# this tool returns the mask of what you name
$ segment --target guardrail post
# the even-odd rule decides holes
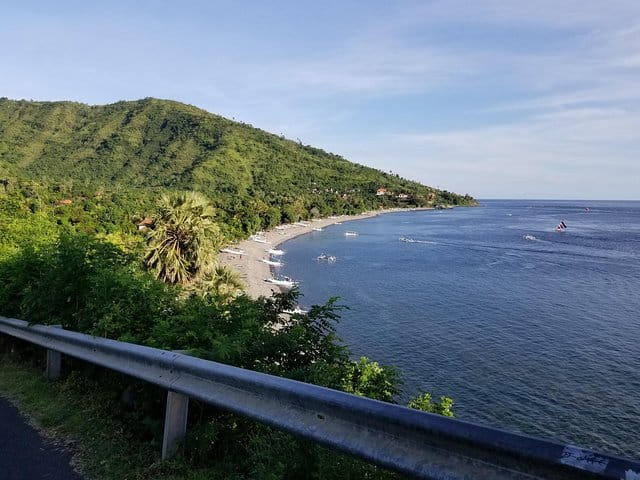
[[[56,380],[60,377],[61,373],[61,353],[55,350],[47,349],[46,369],[46,373],[47,379],[51,381]],[[52,328],[62,328],[62,325],[51,325]]]
[[[162,453],[162,460],[169,458],[176,452],[179,442],[183,439],[186,433],[188,410],[188,405],[189,397],[173,391],[168,391],[167,396]]]

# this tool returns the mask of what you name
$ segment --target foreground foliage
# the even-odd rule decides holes
[[[15,230],[7,239],[21,238],[21,246],[7,240],[2,245],[0,263],[0,314],[46,324],[62,324],[66,329],[172,350],[185,350],[203,358],[394,402],[400,389],[398,371],[367,359],[351,360],[348,348],[336,337],[335,329],[341,310],[335,299],[290,318],[281,313],[296,306],[300,293],[296,291],[255,300],[245,296],[218,295],[215,289],[184,287],[162,282],[143,268],[144,243],[125,242],[125,246],[91,235],[75,232],[64,225],[44,230],[46,237],[33,231],[27,239],[22,235],[23,223],[12,224]],[[377,468],[337,454],[265,426],[197,402],[192,402],[184,458],[160,467],[146,454],[134,460],[145,463],[133,478],[198,478],[387,478],[390,474]],[[69,398],[79,395],[78,403],[88,391],[99,395],[109,413],[107,428],[122,428],[113,425],[126,425],[127,441],[147,445],[140,452],[158,452],[161,435],[164,395],[158,389],[118,374],[68,359],[64,369],[68,376],[60,386]],[[427,410],[443,413],[451,406],[444,398],[441,404],[429,404]],[[32,348],[24,349],[27,359]],[[412,405],[424,409],[426,403]],[[89,410],[89,416],[99,413]]]
[[[337,389],[389,402],[397,401],[401,387],[399,371],[363,357],[355,362],[334,331],[342,309],[335,299],[311,308],[307,314],[283,315],[296,306],[300,291],[255,300],[243,295],[238,276],[216,266],[213,257],[221,243],[278,224],[321,215],[353,213],[378,207],[469,203],[474,200],[434,189],[349,162],[341,158],[181,104],[150,99],[98,107],[70,103],[0,102],[0,314],[43,324],[62,324],[66,329],[171,350],[185,350],[203,358]],[[0,380],[37,411],[37,396],[50,399],[50,411],[43,405],[45,422],[85,439],[92,435],[98,440],[88,443],[93,473],[97,478],[266,478],[389,478],[389,473],[248,420],[193,401],[183,458],[162,464],[157,462],[165,397],[158,389],[97,367],[66,359],[66,378],[47,395],[35,381],[22,389],[3,367]],[[411,401],[410,407],[450,416],[452,400],[445,398],[436,403],[426,394]],[[5,350],[17,350],[25,361],[42,355],[33,348],[3,343]],[[100,454],[97,445],[113,441],[119,445],[112,450],[127,459],[119,463],[111,453]],[[408,196],[375,195],[380,186]],[[90,393],[101,397],[100,405],[94,406]]]

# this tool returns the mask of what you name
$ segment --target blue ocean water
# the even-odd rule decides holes
[[[334,226],[286,242],[283,273],[301,282],[302,306],[322,303],[334,296],[351,309],[344,311],[337,331],[356,356],[365,355],[384,364],[394,364],[403,371],[405,398],[424,391],[453,397],[458,418],[568,442],[607,452],[640,458],[640,202],[566,201],[493,201],[484,201],[480,207],[394,213]],[[322,252],[338,257],[334,264],[314,260]],[[569,228],[558,234],[553,228],[563,220]],[[359,232],[357,237],[344,236],[347,229]],[[411,243],[399,241],[399,236],[417,240]]]

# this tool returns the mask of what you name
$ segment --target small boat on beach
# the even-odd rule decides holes
[[[266,282],[279,286],[287,288],[291,288],[296,285],[297,285],[297,282],[294,282],[291,278],[286,276],[283,276],[279,278],[269,278],[265,279]]]
[[[311,229],[314,231],[323,231],[323,229],[319,227],[315,227]]]
[[[266,259],[262,259],[259,261],[268,265],[276,267],[280,267],[283,266],[283,263],[279,261],[275,261]]]
[[[308,312],[308,311],[303,309],[299,306],[297,306],[293,309],[287,309],[282,311],[282,313],[292,315],[299,314],[297,315],[309,313]]]
[[[279,249],[266,249],[268,250],[264,250],[271,255],[278,256],[284,255],[285,252],[283,250]]]
[[[257,235],[252,235],[248,238],[251,240],[255,242],[262,243],[269,243],[267,239],[261,236]]]
[[[353,231],[346,231],[345,234],[345,236],[357,236],[358,234],[357,232]]]
[[[244,255],[245,253],[245,251],[240,249],[224,248],[219,251],[222,253],[226,253],[236,255]]]

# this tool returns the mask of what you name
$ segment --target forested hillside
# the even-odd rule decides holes
[[[55,324],[74,331],[171,350],[187,351],[192,355],[390,402],[398,401],[402,381],[396,369],[365,358],[354,359],[334,330],[343,307],[334,300],[291,315],[301,293],[297,290],[256,300],[244,294],[238,273],[216,265],[216,253],[224,243],[265,227],[331,213],[350,213],[383,206],[471,203],[473,199],[439,191],[346,161],[339,157],[185,105],[152,99],[94,107],[69,102],[47,103],[0,99],[0,314],[42,324]],[[157,462],[157,445],[162,435],[163,395],[148,385],[74,361],[68,365],[60,389],[75,404],[94,405],[97,395],[110,429],[105,437],[133,445],[110,462],[98,453],[87,465],[94,478],[185,479],[251,479],[256,478],[391,479],[397,476],[222,410],[197,404],[189,408],[189,427],[182,458],[171,463]],[[41,353],[0,338],[0,363],[35,360]],[[445,396],[436,401],[427,392],[410,400],[409,407],[450,416],[453,401]],[[96,438],[90,426],[81,426],[88,438]],[[141,451],[151,452],[143,458],[134,455]]]
[[[422,206],[438,204],[470,204],[474,199],[441,191],[348,161],[343,158],[189,106],[176,102],[151,98],[102,106],[90,106],[78,103],[17,101],[1,98],[0,103],[0,178],[6,188],[19,188],[29,197],[37,197],[41,203],[53,203],[68,200],[85,211],[93,210],[97,202],[118,222],[126,223],[136,216],[145,216],[161,192],[169,190],[196,190],[206,195],[218,209],[218,220],[223,223],[225,232],[234,237],[279,223],[317,215],[352,213],[381,206]],[[386,189],[385,195],[375,195],[379,188]]]

